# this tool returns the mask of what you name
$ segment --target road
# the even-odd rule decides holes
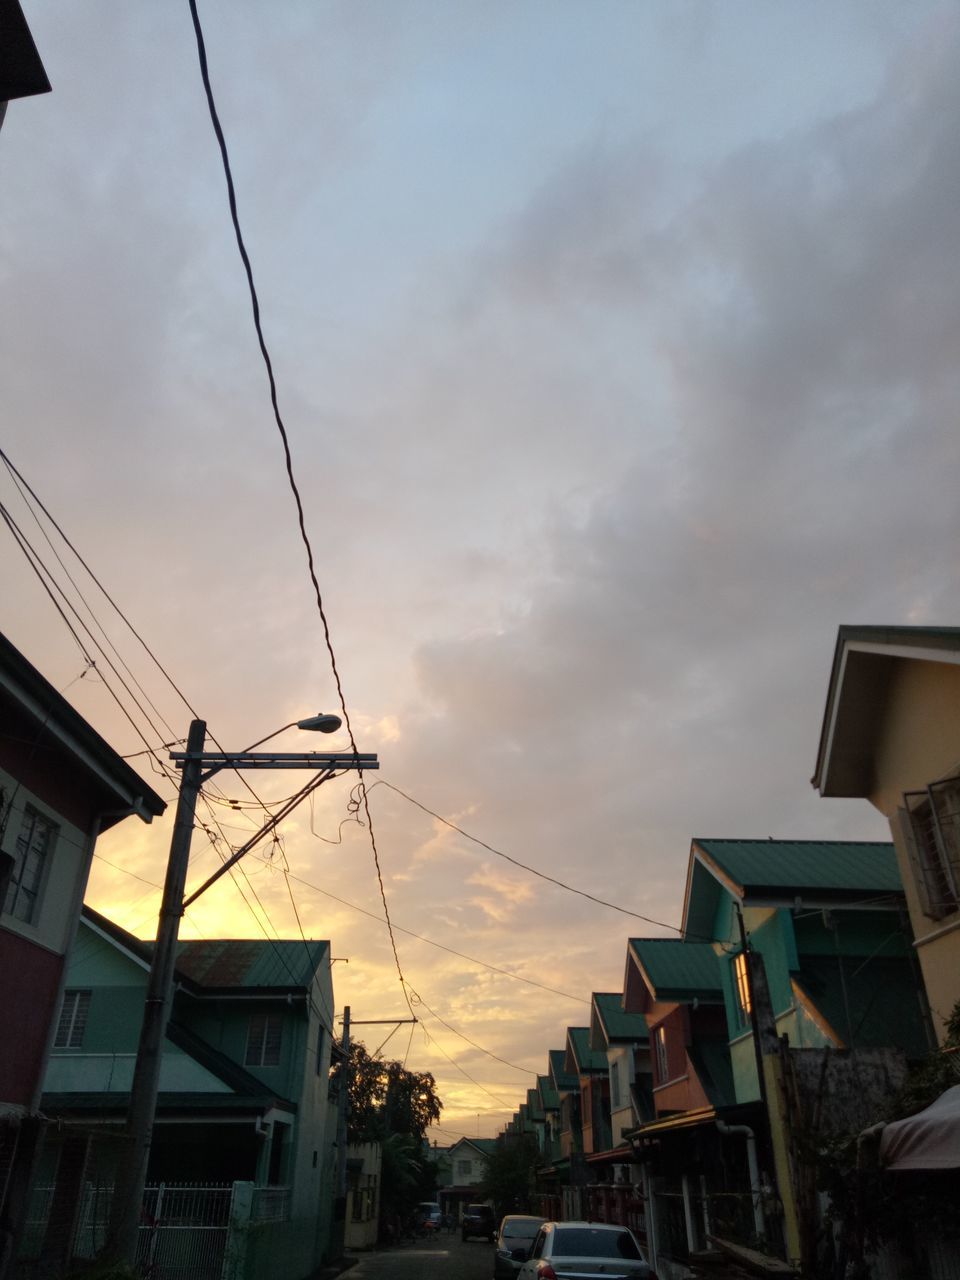
[[[344,1280],[492,1280],[493,1272],[494,1246],[480,1239],[462,1242],[458,1234],[448,1235],[443,1233],[437,1239],[418,1242],[380,1251],[360,1254],[358,1263],[344,1274]]]

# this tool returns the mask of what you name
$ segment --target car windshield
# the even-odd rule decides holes
[[[552,1251],[554,1256],[599,1257],[621,1258],[639,1260],[641,1255],[630,1232],[578,1227],[576,1228],[561,1228],[556,1231],[555,1243]]]
[[[532,1240],[542,1224],[538,1221],[523,1221],[521,1222],[508,1222],[503,1225],[502,1234],[504,1238],[520,1238]]]

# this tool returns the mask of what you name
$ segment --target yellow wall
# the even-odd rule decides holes
[[[874,753],[874,774],[869,800],[889,818],[907,898],[916,944],[938,1039],[943,1039],[945,1021],[960,998],[960,911],[935,921],[924,914],[916,886],[916,874],[896,817],[904,791],[921,790],[931,782],[955,772],[960,764],[960,666],[904,659],[897,662],[888,697],[886,712]]]

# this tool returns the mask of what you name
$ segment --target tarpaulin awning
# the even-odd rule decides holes
[[[950,1169],[960,1167],[960,1084],[948,1089],[926,1109],[913,1116],[887,1124],[883,1129],[880,1140],[880,1162],[885,1169],[893,1171]]]

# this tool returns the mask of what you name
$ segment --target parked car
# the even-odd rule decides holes
[[[581,1222],[545,1222],[538,1232],[529,1257],[522,1265],[517,1280],[560,1280],[574,1276],[581,1280],[656,1280],[655,1274],[631,1231],[622,1225]]]
[[[415,1213],[417,1230],[422,1233],[434,1233],[439,1232],[443,1217],[441,1207],[438,1202],[419,1202]]]
[[[482,1236],[492,1243],[496,1235],[496,1224],[493,1210],[490,1206],[483,1204],[470,1204],[465,1209],[461,1224],[461,1232],[462,1240],[466,1241],[471,1237]]]
[[[531,1248],[539,1230],[545,1220],[541,1217],[518,1215],[507,1215],[501,1221],[496,1242],[497,1246],[494,1265],[494,1280],[513,1280],[518,1274],[522,1264],[529,1255]]]

